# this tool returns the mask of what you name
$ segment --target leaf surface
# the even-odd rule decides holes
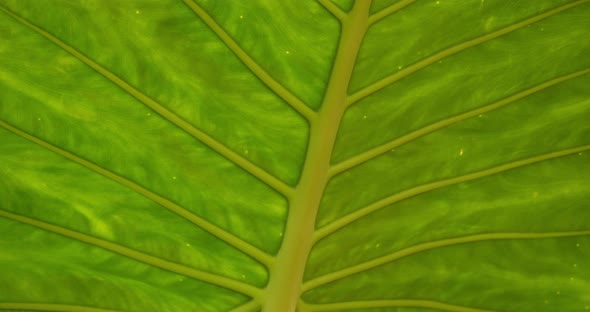
[[[0,0],[0,311],[218,311],[311,312],[315,311],[396,312],[453,311],[457,312],[590,311],[590,191],[590,0],[459,0],[255,1],[239,2],[198,0],[101,1]]]

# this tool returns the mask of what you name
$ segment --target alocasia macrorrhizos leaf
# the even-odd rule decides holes
[[[245,311],[283,312],[346,311],[565,312],[590,311],[590,0],[467,0],[247,1],[163,0],[120,1],[0,0],[0,311]]]

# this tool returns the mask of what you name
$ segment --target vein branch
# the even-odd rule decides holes
[[[39,145],[86,168],[104,176],[126,187],[151,200],[172,212],[182,217],[232,246],[237,249],[263,264],[267,266],[273,261],[271,256],[231,233],[215,225],[164,197],[159,195],[144,187],[120,175],[115,173],[70,152],[53,145],[37,137],[27,133],[1,120],[0,121],[0,127],[5,129],[23,138]]]
[[[330,76],[316,122],[311,124],[309,140],[300,180],[296,188],[296,195],[289,204],[288,215],[282,244],[277,254],[275,264],[270,270],[265,301],[262,305],[262,310],[266,312],[285,311],[304,311],[302,307],[297,307],[301,284],[304,274],[308,257],[313,247],[313,235],[315,228],[315,221],[324,190],[329,180],[328,173],[330,162],[340,123],[345,111],[346,92],[354,67],[358,52],[366,32],[368,15],[372,0],[355,1],[347,19],[342,23],[342,29]]]
[[[386,8],[381,10],[376,13],[372,14],[369,18],[369,26],[388,16],[394,13],[415,2],[415,0],[402,0],[391,5]]]
[[[583,236],[590,235],[590,229],[585,231],[553,232],[533,232],[529,233],[513,232],[502,232],[478,234],[446,239],[423,243],[408,247],[374,259],[337,271],[324,275],[306,282],[303,287],[304,292],[318,287],[350,276],[397,260],[408,256],[427,251],[450,246],[494,240],[523,240]]]
[[[120,78],[112,72],[97,63],[61,40],[4,7],[0,6],[1,10],[22,24],[41,35],[96,71],[110,81],[173,124],[198,140],[222,156],[243,169],[284,196],[289,197],[293,189],[278,178],[277,178],[207,134],[198,129],[178,115],[163,106],[131,85]]]
[[[445,187],[497,174],[503,172],[543,161],[566,156],[585,151],[590,150],[590,144],[576,147],[554,152],[544,154],[503,164],[495,167],[462,175],[425,184],[408,189],[384,198],[359,209],[356,211],[338,219],[327,225],[317,230],[314,235],[314,241],[316,242],[337,231],[347,225],[389,205],[421,194]]]
[[[431,300],[409,299],[395,299],[391,300],[378,300],[352,301],[331,303],[315,304],[308,304],[305,306],[309,307],[311,312],[332,311],[338,311],[358,309],[387,308],[397,307],[410,308],[422,308],[453,312],[494,312],[491,310],[485,310],[469,307],[445,303]]]
[[[347,170],[362,164],[385,153],[390,151],[395,148],[408,143],[428,134],[476,116],[498,109],[558,84],[581,76],[590,73],[590,68],[586,68],[581,70],[549,80],[519,92],[500,100],[484,106],[453,116],[444,119],[423,127],[405,135],[375,147],[332,166],[330,173],[332,177]]]
[[[104,249],[143,263],[185,276],[215,285],[241,293],[252,297],[257,296],[260,290],[253,286],[242,282],[218,275],[196,269],[156,257],[124,246],[92,236],[75,231],[59,226],[16,214],[0,209],[0,216],[9,219],[73,239],[97,247]]]
[[[494,311],[444,303],[436,301],[415,299],[396,299],[392,300],[378,300],[356,301],[343,302],[323,304],[308,304],[311,312],[330,311],[335,311],[359,309],[374,308],[401,307],[410,307],[432,309],[453,312],[494,312]]]
[[[467,49],[481,44],[501,36],[517,30],[557,14],[561,12],[588,2],[589,0],[578,0],[539,14],[495,31],[475,38],[464,42],[443,50],[428,57],[414,64],[409,66],[373,83],[349,96],[347,104],[349,106],[397,81],[402,79],[420,70],[445,58]]]
[[[275,79],[265,70],[247,53],[242,48],[208,13],[192,0],[183,0],[183,2],[206,24],[239,59],[248,69],[270,89],[302,116],[311,122],[315,117],[316,112],[314,111],[296,96]]]
[[[318,1],[324,8],[341,21],[345,20],[347,16],[347,15],[344,11],[330,0],[318,0]]]
[[[231,310],[230,312],[249,312],[258,311],[258,308],[260,308],[260,304],[254,299],[253,299]]]
[[[76,305],[62,304],[40,303],[9,302],[0,302],[0,310],[16,310],[39,311],[66,312],[123,312],[116,310],[99,308],[95,307]]]

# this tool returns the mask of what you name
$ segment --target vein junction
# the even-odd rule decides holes
[[[270,269],[270,279],[264,297],[260,298],[264,312],[273,312],[280,311],[291,312],[296,310],[301,293],[302,280],[309,253],[313,244],[313,235],[315,228],[315,220],[324,190],[330,178],[329,174],[330,162],[337,133],[342,117],[346,109],[347,90],[358,52],[367,29],[371,1],[355,1],[353,8],[347,15],[343,17],[341,35],[333,67],[322,104],[317,117],[311,124],[309,143],[305,162],[300,180],[289,203],[289,211],[283,243],[279,251],[275,262]]]

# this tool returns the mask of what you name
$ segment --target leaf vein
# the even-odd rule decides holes
[[[590,73],[590,68],[587,68],[549,80],[509,96],[505,98],[484,106],[452,116],[423,127],[412,132],[375,147],[334,165],[331,169],[330,175],[334,176],[347,170],[362,164],[385,153],[390,151],[395,148],[408,143],[428,134],[476,116],[499,109],[507,105],[544,90],[558,84],[581,76]]]
[[[209,283],[253,297],[257,296],[261,289],[245,283],[215,274],[199,270],[144,253],[134,249],[89,235],[72,230],[63,227],[13,213],[0,209],[0,216],[50,232],[61,235],[68,238],[74,239],[92,246],[98,247],[118,254],[137,261],[195,279]]]
[[[155,193],[148,189],[126,178],[61,148],[55,146],[39,138],[25,132],[1,120],[0,121],[0,127],[5,129],[23,138],[39,145],[86,168],[104,176],[128,188],[149,199],[172,212],[187,220],[249,256],[267,266],[272,262],[272,257],[267,254],[256,247],[215,225],[164,197]]]
[[[438,52],[422,60],[379,80],[349,96],[347,104],[349,107],[362,99],[418,71],[443,59],[467,49],[481,44],[501,36],[517,30],[552,16],[566,10],[582,4],[586,3],[590,0],[579,0],[558,7],[505,27],[498,30],[469,40],[458,44]]]
[[[169,110],[122,79],[107,69],[51,34],[4,7],[0,5],[0,9],[19,22],[44,37],[84,63],[142,103],[176,126],[195,138],[225,158],[243,169],[284,196],[289,197],[292,192],[292,188],[279,179],[234,151],[204,132],[198,129],[178,115]]]
[[[358,273],[372,269],[408,256],[431,250],[450,246],[494,240],[525,240],[538,239],[583,236],[590,235],[590,230],[585,231],[553,232],[533,232],[529,233],[513,232],[502,232],[478,234],[457,237],[422,243],[396,251],[386,255],[324,275],[306,282],[303,287],[303,291],[307,291],[318,287],[353,275]]]
[[[264,69],[249,55],[242,48],[205,10],[192,0],[182,0],[220,39],[238,58],[255,76],[296,111],[310,122],[315,119],[316,112],[299,99],[299,98],[274,78]]]
[[[231,310],[230,312],[248,312],[259,311],[257,310],[260,306],[260,304],[255,300],[257,299],[253,299]]]
[[[397,2],[373,14],[369,17],[369,25],[373,24],[382,19],[394,13],[415,2],[415,0],[404,0]]]
[[[324,8],[334,16],[341,21],[345,20],[347,16],[347,15],[344,11],[330,0],[317,0]]]
[[[415,299],[396,299],[392,300],[378,300],[356,301],[321,304],[309,304],[306,306],[310,307],[310,311],[314,312],[327,311],[336,311],[357,309],[370,308],[404,307],[409,307],[433,309],[452,312],[493,312],[495,311],[444,303],[436,301]]]
[[[13,302],[0,302],[0,310],[21,310],[42,311],[65,312],[124,312],[121,310],[116,310],[99,308],[95,307],[76,305],[63,304],[41,303],[35,303]]]
[[[514,161],[486,169],[470,173],[455,177],[432,182],[410,188],[379,200],[338,219],[319,229],[314,234],[314,241],[316,242],[349,224],[387,206],[400,201],[428,192],[445,187],[489,176],[528,165],[555,158],[562,157],[585,151],[590,150],[590,145],[584,145],[559,151],[543,154],[528,158]]]

